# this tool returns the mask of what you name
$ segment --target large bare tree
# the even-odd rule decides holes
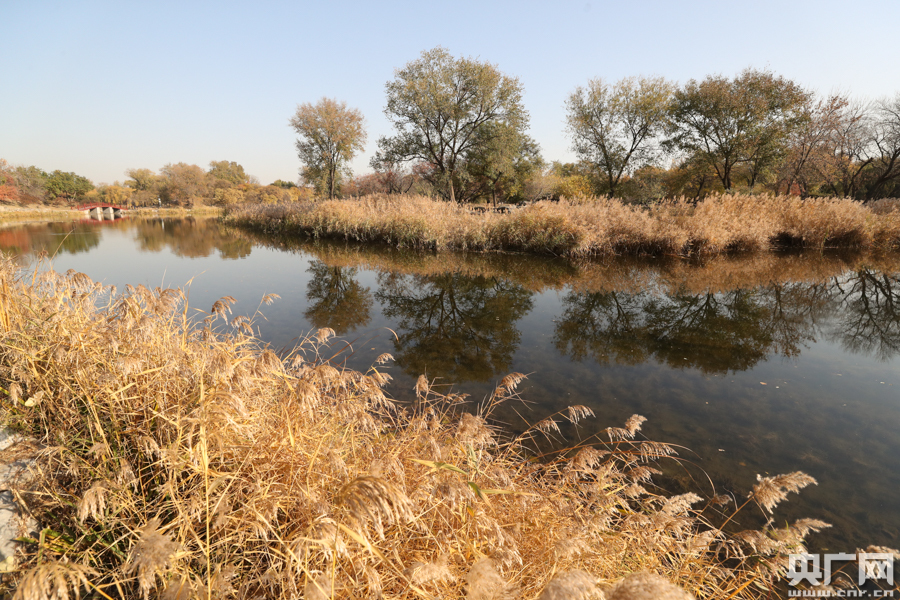
[[[896,183],[900,180],[900,92],[894,98],[884,99],[877,103],[873,128],[873,144],[875,148],[873,152],[873,172],[867,187],[866,196],[867,200],[882,196],[888,185],[893,185],[896,191]]]
[[[777,187],[790,194],[796,188],[802,196],[807,196],[820,178],[820,174],[824,166],[828,161],[828,155],[834,153],[833,144],[851,105],[848,97],[843,94],[833,94],[825,98],[814,99],[810,98],[805,108],[806,118],[792,133],[789,139],[789,148],[784,160],[780,167],[781,176]]]

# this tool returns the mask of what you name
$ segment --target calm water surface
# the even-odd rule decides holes
[[[900,376],[900,258],[831,254],[793,254],[715,259],[698,265],[670,259],[575,263],[523,256],[421,255],[388,249],[268,239],[226,229],[209,219],[128,219],[111,223],[51,223],[4,226],[0,231],[0,247],[32,265],[41,250],[53,255],[56,270],[75,269],[109,285],[188,286],[191,306],[205,310],[225,294],[235,297],[234,314],[254,315],[261,338],[277,348],[290,348],[311,331],[326,326],[337,331],[336,360],[363,370],[383,351],[395,357],[390,395],[408,401],[419,373],[482,400],[505,374],[515,371],[530,375],[519,391],[527,402],[497,415],[515,431],[573,403],[591,407],[597,416],[564,433],[570,440],[585,439],[638,413],[648,418],[642,432],[650,439],[681,445],[682,462],[669,464],[666,486],[695,490],[702,494],[721,493],[732,493],[742,502],[758,474],[771,475],[802,469],[820,481],[776,510],[776,523],[811,516],[833,523],[834,529],[810,539],[813,548],[850,552],[869,543],[900,547]],[[273,306],[259,307],[261,297],[270,292],[282,296]],[[748,514],[746,526],[758,526]]]

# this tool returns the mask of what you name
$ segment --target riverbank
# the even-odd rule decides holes
[[[417,402],[399,407],[380,392],[390,373],[388,355],[366,373],[335,369],[317,351],[332,332],[324,329],[288,356],[278,357],[247,333],[244,319],[228,323],[230,297],[215,303],[204,321],[192,324],[180,290],[128,289],[120,294],[77,273],[16,277],[13,264],[0,264],[0,398],[8,425],[43,442],[33,480],[16,492],[43,529],[40,537],[24,542],[20,567],[8,584],[29,592],[49,585],[82,586],[120,597],[153,596],[182,589],[188,595],[236,591],[240,597],[286,597],[352,589],[388,597],[404,594],[461,596],[465,589],[514,589],[531,598],[550,585],[586,592],[640,570],[658,573],[700,597],[762,598],[784,568],[783,554],[799,549],[803,536],[826,525],[806,518],[788,527],[733,533],[735,506],[722,497],[668,496],[652,486],[654,462],[676,460],[673,447],[640,438],[642,417],[636,416],[567,452],[535,463],[525,450],[528,437],[554,433],[558,421],[591,418],[588,410],[576,406],[540,421],[520,439],[505,439],[490,418],[500,404],[514,402],[522,375],[508,375],[476,415],[461,413],[460,398],[433,391],[424,376],[416,386]],[[744,512],[773,505],[813,481],[799,472],[756,481]]]
[[[552,259],[522,253],[410,252],[382,244],[367,244],[320,239],[312,241],[305,236],[271,235],[247,228],[227,228],[230,234],[259,246],[300,254],[311,254],[330,267],[370,269],[385,274],[394,272],[430,277],[453,273],[473,277],[497,278],[511,281],[532,292],[569,289],[579,292],[615,292],[638,293],[655,287],[667,293],[715,293],[800,282],[819,283],[852,271],[871,269],[888,273],[900,272],[900,255],[894,252],[795,249],[779,252],[762,252],[750,254],[718,254],[699,257],[624,257],[611,260]]]
[[[74,220],[85,218],[83,213],[64,207],[53,207],[38,205],[23,206],[13,205],[0,205],[0,223],[30,221],[34,220],[41,221]],[[162,216],[169,217],[198,216],[219,216],[223,209],[216,207],[199,206],[194,208],[169,207],[163,208],[140,207],[127,209],[128,214],[136,216]]]
[[[832,248],[876,248],[889,251],[900,248],[900,204],[894,200],[883,200],[868,206],[847,199],[802,199],[794,197],[731,195],[710,197],[694,205],[685,201],[669,201],[647,208],[627,204],[615,199],[595,198],[576,201],[541,202],[500,214],[473,212],[469,207],[433,200],[425,197],[376,195],[353,200],[267,205],[245,205],[227,210],[226,223],[270,233],[382,243],[401,248],[425,250],[516,251],[571,257],[618,255],[672,255],[681,256],[758,251],[781,247]]]
[[[40,205],[27,205],[23,206],[19,205],[0,204],[0,223],[25,221],[32,220],[65,220],[72,219],[74,211],[60,207],[52,207]]]

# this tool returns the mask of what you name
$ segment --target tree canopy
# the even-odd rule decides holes
[[[64,198],[67,201],[72,201],[82,197],[88,192],[94,188],[93,183],[85,177],[77,175],[73,172],[63,172],[55,169],[46,179],[46,192],[50,199]]]
[[[579,87],[567,99],[567,129],[573,143],[572,148],[581,159],[595,166],[602,176],[608,197],[613,197],[623,176],[653,161],[656,149],[653,143],[666,125],[672,95],[676,86],[660,77],[628,77],[612,85],[595,78],[585,88]]]
[[[171,203],[191,205],[197,200],[207,195],[209,188],[209,179],[207,174],[200,166],[180,162],[173,164],[167,164],[160,170],[165,179],[162,190],[163,199]]]
[[[669,147],[694,156],[711,166],[719,178],[725,190],[730,190],[734,184],[735,166],[746,165],[747,184],[752,188],[764,171],[772,167],[786,152],[786,141],[790,133],[801,124],[805,114],[803,109],[811,95],[794,82],[766,71],[747,69],[732,80],[720,75],[710,76],[700,82],[692,80],[675,93],[671,115]]]
[[[232,184],[237,185],[249,182],[249,178],[245,172],[243,166],[233,161],[221,161],[210,161],[208,174],[215,179],[226,181]]]
[[[479,160],[482,173],[503,173],[502,167],[490,168],[485,162],[507,160],[516,153],[515,145],[521,145],[528,122],[528,114],[522,103],[523,88],[518,79],[503,74],[495,65],[469,58],[454,58],[445,48],[438,47],[427,51],[397,71],[394,79],[386,84],[387,104],[384,113],[394,126],[395,135],[378,139],[378,152],[372,163],[422,161],[432,167],[424,176],[449,201],[463,201],[472,197],[472,173],[467,168],[470,162]],[[505,157],[500,146],[508,148]]]
[[[152,170],[143,168],[126,169],[125,173],[129,178],[124,184],[136,191],[150,191],[155,190],[159,182],[159,178]]]
[[[302,164],[301,175],[306,182],[315,185],[320,193],[325,193],[332,199],[338,191],[341,176],[350,174],[348,163],[356,154],[364,149],[366,134],[363,115],[359,110],[348,108],[347,103],[323,97],[316,105],[306,103],[298,106],[295,114],[289,121],[299,137],[296,143],[299,158]]]

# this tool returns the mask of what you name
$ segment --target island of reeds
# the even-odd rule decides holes
[[[534,439],[594,416],[585,406],[570,406],[511,438],[491,418],[502,403],[516,402],[521,373],[507,374],[489,397],[472,401],[437,389],[420,376],[412,403],[396,403],[381,391],[390,377],[391,356],[383,354],[366,373],[336,368],[321,349],[333,332],[323,329],[287,354],[277,355],[253,336],[250,319],[229,317],[232,298],[224,297],[195,319],[180,289],[108,288],[77,272],[57,273],[47,265],[24,275],[5,259],[0,265],[0,397],[5,425],[24,437],[4,455],[28,456],[32,464],[11,484],[20,509],[32,521],[23,525],[14,569],[2,583],[15,598],[192,598],[590,598],[605,589],[607,598],[768,598],[787,568],[788,555],[804,551],[804,537],[829,525],[813,518],[786,523],[770,518],[778,503],[816,481],[801,472],[758,478],[739,498],[712,493],[669,495],[653,483],[660,461],[680,461],[676,447],[642,437],[639,414],[563,451],[536,457]]]
[[[227,223],[268,233],[382,243],[397,247],[423,250],[514,251],[571,257],[617,255],[668,255],[679,256],[758,251],[782,247],[829,248],[834,247],[894,250],[900,247],[900,213],[897,200],[881,200],[865,205],[850,199],[785,196],[727,195],[710,196],[696,203],[681,199],[641,206],[614,199],[589,197],[574,200],[542,201],[500,212],[472,210],[469,206],[417,196],[375,194],[358,199],[264,205],[243,205],[229,209],[225,217]]]

